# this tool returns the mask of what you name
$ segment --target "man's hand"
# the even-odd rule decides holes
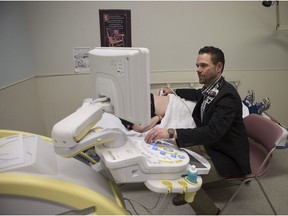
[[[162,88],[158,90],[158,96],[166,96],[171,93],[173,93],[173,90],[169,88]]]
[[[167,129],[165,128],[153,128],[146,136],[144,139],[146,143],[150,143],[159,139],[169,139],[169,134]]]

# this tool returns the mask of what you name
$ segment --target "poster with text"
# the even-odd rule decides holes
[[[104,47],[131,47],[131,11],[129,10],[115,10],[101,9],[99,10],[100,26],[101,42],[101,46]]]

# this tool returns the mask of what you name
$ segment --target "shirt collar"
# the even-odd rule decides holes
[[[219,82],[222,78],[222,76],[219,77],[219,78],[212,83],[209,87],[203,86],[202,90],[201,91],[204,96],[207,96],[207,93],[213,89]]]

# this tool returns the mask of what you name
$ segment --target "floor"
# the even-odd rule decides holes
[[[140,183],[138,184],[125,184],[120,186],[120,189],[123,193],[127,210],[133,215],[191,215],[195,214],[192,208],[187,204],[180,206],[174,206],[171,201],[176,194],[167,194],[169,195],[155,193],[147,189],[144,184]],[[268,173],[261,181],[273,204],[276,210],[278,215],[288,215],[288,189],[287,185],[288,181],[288,148],[281,148],[283,149],[278,149],[274,152],[272,164]],[[224,214],[231,215],[271,215],[273,212],[267,202],[258,185],[254,180],[249,185],[245,185],[225,211]],[[207,190],[210,196],[214,199],[216,204],[219,208],[223,207],[235,190],[236,186],[224,187],[221,185],[215,186],[207,188]]]

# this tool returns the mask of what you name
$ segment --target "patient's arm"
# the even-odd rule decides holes
[[[151,118],[151,121],[149,125],[142,127],[138,125],[134,124],[133,124],[132,128],[134,131],[142,133],[147,131],[154,127],[157,123],[159,121],[163,118],[159,116],[155,116]]]

